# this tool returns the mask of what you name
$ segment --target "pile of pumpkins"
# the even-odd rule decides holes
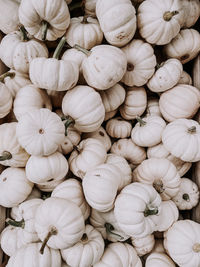
[[[0,0],[0,28],[1,32],[0,55],[0,184],[1,227],[0,243],[3,253],[2,266],[13,267],[109,267],[156,267],[200,267],[200,216],[199,212],[200,166],[200,38],[199,30],[200,0],[86,0],[82,1],[56,0]],[[192,210],[192,217],[187,215],[188,210]],[[5,221],[2,217],[6,209]]]

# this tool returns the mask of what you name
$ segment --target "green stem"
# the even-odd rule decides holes
[[[143,121],[141,117],[137,116],[136,119],[140,124],[140,126],[142,126],[146,125],[146,122],[144,120]]]
[[[190,199],[189,195],[186,193],[185,192],[182,196],[183,199],[187,201],[191,200]]]
[[[13,72],[8,71],[8,72],[3,73],[5,74],[0,75],[0,82],[4,82],[4,79],[7,77],[14,78],[15,77],[15,73]]]
[[[53,57],[53,58],[58,59],[59,59],[60,54],[64,45],[65,45],[66,39],[65,37],[62,37],[57,46],[54,52]]]
[[[25,41],[29,41],[29,39],[27,35],[27,32],[23,25],[19,27],[19,30],[22,36],[22,41],[27,42]]]
[[[157,207],[151,208],[147,206],[144,212],[144,216],[146,217],[151,215],[155,215],[158,214],[158,208]]]
[[[45,41],[46,39],[47,32],[49,25],[50,24],[46,21],[42,21],[42,40]]]
[[[93,52],[89,51],[86,49],[82,47],[77,44],[76,44],[72,47],[76,49],[77,49],[77,50],[82,52],[88,56]]]
[[[40,249],[40,254],[43,254],[44,253],[44,249],[47,243],[51,236],[56,235],[57,235],[58,231],[57,230],[53,225],[52,228],[50,230],[42,243],[42,245]]]
[[[84,233],[81,239],[81,240],[83,243],[87,243],[88,241],[88,237],[86,233]]]
[[[111,234],[116,236],[120,238],[121,241],[123,238],[123,237],[118,234],[114,233],[113,231],[115,230],[112,224],[108,223],[104,223],[106,224],[104,225],[106,229],[106,232],[109,234]]]
[[[64,125],[65,125],[65,136],[67,136],[67,131],[69,126],[74,123],[74,121],[70,116],[66,116],[65,119],[66,121]]]
[[[176,15],[180,13],[177,11],[168,11],[164,13],[163,18],[165,21],[170,21],[174,15]]]
[[[6,219],[7,224],[11,225],[15,227],[21,227],[23,230],[25,226],[25,222],[23,218],[21,221],[16,221],[12,219],[8,219],[10,218]]]
[[[191,126],[193,127],[188,128],[188,133],[192,134],[195,133],[196,133],[196,126]]]
[[[7,151],[3,151],[2,155],[0,157],[0,161],[3,161],[8,160],[12,158],[12,154],[11,153]]]

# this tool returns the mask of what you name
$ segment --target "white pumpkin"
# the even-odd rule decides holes
[[[131,123],[125,120],[120,117],[116,117],[107,121],[106,126],[106,130],[109,135],[114,138],[126,138],[130,137],[131,133],[132,127]]]
[[[198,204],[199,200],[199,190],[197,184],[187,178],[181,178],[181,182],[179,191],[176,196],[172,199],[177,206],[179,210],[189,210],[196,206]]]
[[[41,199],[42,197],[42,193],[39,189],[34,186],[32,189],[31,193],[29,195],[26,200],[29,200],[37,198]]]
[[[128,86],[143,86],[152,76],[155,70],[156,62],[156,58],[154,54],[154,51],[151,45],[146,42],[142,40],[137,39],[133,39],[129,44],[122,48],[122,50],[126,55],[128,63],[127,64],[127,68],[126,72],[121,81]]]
[[[84,8],[85,14],[88,14],[94,16],[96,15],[96,4],[97,0],[85,0],[84,4]]]
[[[108,112],[105,112],[105,116],[104,121],[106,121],[114,117],[118,111],[118,109],[116,109],[116,110]]]
[[[65,177],[59,180],[55,180],[48,182],[37,184],[35,184],[37,188],[41,191],[46,192],[51,192],[60,184],[67,179]]]
[[[168,200],[175,196],[178,192],[180,187],[181,180],[176,168],[172,162],[165,158],[151,158],[143,161],[133,172],[133,180],[139,182],[152,185],[160,195],[163,201],[164,200]]]
[[[159,5],[157,0],[146,0],[141,3],[138,9],[138,13],[137,17],[138,21],[138,28],[141,36],[149,43],[159,45],[163,45],[169,43],[179,32],[183,22],[184,16],[184,12],[182,9],[181,1],[177,0],[173,0],[159,1]]]
[[[96,15],[99,21],[101,28],[108,43],[116,46],[121,47],[127,44],[131,40],[135,33],[136,29],[136,11],[130,0],[109,0],[111,1],[103,0],[98,0],[96,4]]]
[[[155,243],[155,239],[153,234],[150,234],[146,236],[141,238],[135,238],[131,237],[131,242],[136,251],[138,255],[139,256],[143,256],[147,254],[152,251],[153,248]]]
[[[200,153],[199,149],[200,135],[200,126],[198,122],[193,120],[185,119],[178,119],[174,121],[169,123],[164,130],[162,136],[162,140],[163,144],[168,151],[174,156],[181,159],[181,160],[191,162],[195,162],[200,160]]]
[[[184,119],[192,118],[198,110],[200,106],[200,91],[195,87],[190,85],[184,84],[179,84],[161,94],[160,98],[159,103],[160,110],[164,119],[170,122],[180,118],[186,118]]]
[[[159,106],[159,99],[155,97],[149,97],[147,100],[147,104],[145,116],[152,116],[154,115],[162,117]]]
[[[185,28],[189,28],[195,24],[198,19],[200,15],[200,8],[199,1],[197,0],[183,0],[182,3],[185,13],[184,22],[183,27]]]
[[[4,84],[0,82],[0,118],[2,118],[6,116],[11,110],[13,102],[12,100],[12,96],[9,90]]]
[[[63,259],[69,264],[72,266],[77,267],[93,266],[96,262],[98,262],[103,254],[104,250],[104,241],[101,234],[92,226],[88,224],[87,224],[85,228],[85,231],[81,239],[73,246],[69,248],[61,250],[61,254]]]
[[[154,252],[150,254],[147,258],[145,262],[145,267],[155,267],[153,266],[162,267],[175,267],[175,264],[167,254],[163,253]]]
[[[65,128],[60,118],[56,113],[52,112],[48,109],[42,108],[43,109],[34,110],[27,113],[21,116],[16,128],[16,133],[18,141],[21,145],[29,154],[37,156],[42,156],[49,155],[53,153],[57,150],[59,145],[63,142],[65,134]]]
[[[190,75],[185,71],[183,71],[179,80],[177,84],[185,84],[192,85],[192,79]],[[198,88],[198,86],[194,85],[194,86]]]
[[[83,179],[86,172],[91,170],[98,166],[99,165],[104,163],[106,159],[106,155],[107,155],[105,147],[99,140],[92,138],[88,138],[84,140],[83,140],[75,147],[74,151],[72,151],[68,160],[69,162],[69,167],[73,174],[78,177],[82,179]]]
[[[70,15],[68,7],[66,1],[60,0],[56,1],[52,0],[41,0],[39,4],[37,5],[34,0],[22,0],[19,9],[19,19],[29,33],[39,40],[47,40],[52,41],[57,39],[63,35],[68,27],[70,23]]]
[[[33,187],[33,183],[28,180],[26,176],[24,168],[8,167],[10,168],[5,169],[0,175],[0,182],[1,186],[0,187],[0,205],[4,206],[5,207],[13,207],[19,204],[25,200],[31,192]]]
[[[200,89],[200,54],[195,58],[192,71],[193,82],[193,85],[199,89]]]
[[[90,212],[90,208],[85,199],[82,186],[80,182],[74,178],[70,178],[57,185],[52,192],[51,196],[54,197],[61,198],[69,200],[73,202],[78,206],[79,206],[82,212],[83,216],[85,220],[89,217]]]

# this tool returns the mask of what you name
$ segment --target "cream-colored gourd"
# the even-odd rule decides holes
[[[8,67],[0,60],[0,75],[2,75],[8,71]],[[0,32],[0,43],[4,35]],[[0,81],[3,81],[1,79],[0,77]]]
[[[100,261],[92,266],[95,267],[100,267],[107,266],[111,266],[110,263],[112,263],[112,266],[124,267],[127,266],[142,267],[142,263],[139,257],[138,256],[136,251],[130,244],[126,243],[117,242],[115,243],[111,243],[105,248],[104,253]]]
[[[22,0],[19,9],[19,19],[29,33],[39,40],[47,40],[52,41],[57,39],[63,35],[68,27],[70,23],[70,15],[68,7],[66,1],[60,0],[56,1],[54,0],[41,0],[38,5],[34,0]]]
[[[84,8],[85,14],[90,14],[88,15],[96,16],[96,4],[97,0],[85,0],[84,4]]]
[[[146,147],[150,147],[160,143],[162,138],[162,133],[164,129],[166,126],[166,122],[159,116],[149,116],[145,118],[135,117],[138,121],[131,131],[131,138],[134,143],[139,146]]]
[[[129,120],[134,119],[138,116],[141,116],[144,112],[146,108],[147,102],[147,96],[146,91],[144,87],[129,87],[126,92],[126,96],[124,102],[120,107],[120,113],[123,118]]]
[[[95,91],[92,87],[79,85],[68,91],[65,95],[62,102],[62,111],[66,116],[70,116],[74,122],[74,127],[81,132],[92,132],[98,129],[101,125],[104,119],[105,113],[105,109],[102,102],[101,98],[98,92]]]
[[[153,219],[156,216],[160,213],[161,201],[160,195],[156,191],[151,185],[135,182],[124,187],[118,195],[115,201],[114,208],[114,213],[118,223],[119,227],[127,234],[135,238],[140,238],[145,236],[154,232],[156,228],[156,224]]]
[[[192,85],[192,79],[190,75],[185,71],[183,71],[179,80],[177,84],[185,84]],[[196,85],[194,86],[198,88]]]
[[[76,44],[77,44],[86,49],[90,49],[95,46],[101,44],[103,39],[103,33],[100,27],[98,20],[95,18],[85,15],[86,16],[75,17],[71,18],[69,27],[68,28],[66,34],[65,33],[67,43],[72,47]]]
[[[20,168],[10,167],[6,169],[0,174],[0,185],[1,183],[0,190],[0,205],[1,205],[8,208],[16,206],[25,200],[31,192],[33,187],[33,183],[28,180],[25,173],[25,168]]]
[[[47,58],[48,56],[48,50],[45,44],[35,39],[29,39],[24,31],[24,30],[21,26],[21,31],[17,31],[7,34],[2,40],[0,46],[0,57],[3,62],[10,68],[23,73],[28,73],[29,71],[29,65],[32,60],[37,57],[43,57]]]
[[[42,198],[42,193],[39,189],[34,186],[31,192],[27,198],[26,200],[29,200],[37,198],[40,199]]]
[[[57,151],[47,156],[36,156],[32,155],[28,160],[25,168],[26,172],[27,179],[34,183],[38,183],[37,184],[55,180],[59,180],[65,177],[68,171],[69,167],[68,162],[64,155]]]
[[[30,84],[21,88],[17,93],[14,100],[13,105],[13,110],[17,120],[19,120],[21,116],[27,113],[35,110],[39,110],[41,108],[47,108],[51,110],[52,108],[51,102],[46,92],[32,84]]]
[[[138,27],[140,34],[147,42],[152,44],[161,45],[168,44],[179,32],[183,22],[184,16],[184,12],[182,8],[181,1],[177,0],[173,0],[159,1],[159,5],[157,0],[148,0],[141,3],[138,9],[138,13],[137,17],[138,21]],[[151,12],[148,11],[151,10]]]
[[[200,228],[200,224],[197,223],[193,221],[189,220],[185,219],[187,220],[180,220],[174,223],[164,234],[164,246],[167,251],[169,255],[178,266],[186,267],[189,266],[198,266],[200,263],[200,234],[199,236]]]
[[[200,15],[200,8],[199,1],[197,0],[183,0],[182,3],[185,13],[184,22],[183,27],[185,28],[189,28],[195,24],[198,19]]]
[[[136,29],[136,11],[130,0],[109,0],[111,1],[103,0],[98,0],[96,4],[96,15],[99,21],[101,28],[108,43],[116,46],[121,47],[127,44],[131,40],[135,33]]]
[[[192,75],[193,81],[193,85],[199,89],[200,89],[200,53],[195,59],[193,64]]]
[[[147,85],[150,90],[154,92],[163,92],[173,87],[177,84],[181,77],[181,75],[183,71],[183,67],[181,63],[178,59],[172,59],[174,58],[170,59],[169,59],[161,63],[160,66],[158,66],[156,71],[149,81],[148,81]]]
[[[90,223],[100,232],[104,239],[106,239],[112,242],[116,242],[120,241],[121,242],[127,240],[129,237],[129,235],[126,235],[120,228],[116,220],[113,209],[107,212],[100,212],[94,209],[91,209],[90,219]]]
[[[18,140],[20,144],[29,154],[37,156],[45,156],[49,155],[53,153],[57,150],[59,145],[63,142],[65,134],[65,128],[60,118],[56,113],[52,112],[49,109],[43,108],[42,109],[34,110],[27,113],[21,116],[16,128],[16,133]]]
[[[83,216],[85,220],[89,217],[90,212],[90,208],[86,201],[84,196],[82,187],[81,182],[80,182],[74,178],[70,178],[57,185],[52,192],[51,196],[54,197],[66,199],[71,201],[77,205],[78,206],[79,206],[82,212]]]
[[[151,159],[144,160],[133,172],[133,180],[139,182],[152,185],[160,195],[163,201],[164,200],[168,200],[175,196],[178,192],[180,187],[181,180],[176,168],[172,162],[165,158],[149,158]]]
[[[155,267],[153,266],[162,267],[175,267],[175,264],[167,254],[163,253],[154,252],[150,254],[147,258],[145,263],[145,267]]]
[[[35,229],[38,234],[39,238],[43,241],[43,245],[40,249],[40,253],[43,254],[46,248],[46,243],[49,248],[59,249],[64,249],[70,247],[76,243],[80,240],[85,230],[84,219],[82,213],[80,209],[77,205],[70,201],[66,199],[58,198],[54,197],[50,197],[45,200],[38,208],[35,215]]]
[[[153,116],[153,115],[162,117],[159,106],[159,99],[154,97],[151,98],[150,96],[147,100],[147,104],[145,116]]]
[[[181,160],[189,162],[196,162],[200,160],[199,141],[200,143],[200,126],[198,122],[194,120],[186,119],[178,119],[174,121],[169,123],[164,130],[162,136],[162,140],[163,144],[168,151],[174,156],[181,159]]]
[[[200,106],[200,91],[195,87],[190,85],[184,84],[179,84],[172,88],[161,94],[160,98],[159,103],[160,110],[164,119],[170,122],[180,118],[186,118],[184,119],[192,118],[198,110]]]
[[[146,152],[144,148],[137,145],[133,142],[131,138],[123,138],[125,139],[120,139],[113,143],[111,149],[111,153],[124,157],[129,163],[136,164],[136,165],[141,163],[142,161],[146,159]]]
[[[48,182],[37,184],[35,184],[38,189],[44,192],[51,192],[60,184],[64,181],[66,180],[65,176],[64,178],[59,180],[55,180]]]
[[[0,125],[0,163],[5,166],[18,167],[25,167],[27,161],[30,155],[23,149],[17,139],[16,132],[16,130],[17,122],[13,122],[9,123],[4,123]]]
[[[106,121],[114,117],[118,111],[118,109],[116,109],[116,110],[108,112],[105,112],[105,116],[104,121]]]
[[[104,241],[101,234],[92,226],[88,224],[87,224],[85,228],[85,231],[83,235],[79,241],[73,246],[69,248],[61,250],[61,254],[63,259],[69,264],[72,266],[77,267],[93,266],[96,262],[98,262],[103,254],[104,250]],[[76,255],[76,257],[73,256]]]
[[[194,181],[200,189],[200,163],[198,160],[197,162],[193,164],[192,175],[192,181]]]
[[[126,55],[128,63],[127,64],[127,68],[126,72],[121,81],[128,86],[143,86],[152,76],[155,70],[156,62],[156,58],[154,54],[154,51],[151,45],[146,42],[143,41],[138,39],[134,39],[128,44],[124,47],[123,46],[122,50]]]
[[[0,83],[0,118],[2,118],[6,116],[11,110],[13,102],[12,100],[12,96],[8,88],[1,82]]]
[[[109,135],[114,138],[126,138],[130,137],[132,128],[132,126],[130,122],[126,121],[120,117],[116,117],[107,121],[106,126],[106,130]]]
[[[180,60],[182,64],[184,64],[188,62],[197,56],[200,50],[199,41],[200,43],[200,35],[198,31],[194,29],[190,28],[192,29],[182,29],[179,33],[170,43],[163,47],[164,51],[164,52],[168,58],[175,58]],[[190,40],[189,42],[187,41]]]
[[[126,93],[125,89],[118,83],[116,84],[110,88],[106,90],[99,91],[103,103],[105,108],[105,112],[110,112],[115,110],[124,102]]]
[[[39,266],[41,265],[45,267],[60,267],[61,265],[61,256],[59,250],[51,249],[53,248],[46,247],[42,256],[39,252],[40,246],[42,245],[41,241],[36,243],[32,243],[25,246],[24,246],[18,250],[11,256],[7,264],[7,267],[13,267],[11,266],[22,267],[28,266],[30,267]],[[32,259],[31,261],[29,260]]]
[[[164,147],[163,143],[161,143],[155,146],[149,147],[147,149],[147,157],[150,158],[166,158],[172,162],[175,165],[178,172],[181,178],[190,168],[191,168],[192,164],[191,162],[186,162],[181,160],[181,159],[174,156]]]
[[[74,151],[72,151],[68,160],[69,162],[69,167],[72,173],[76,176],[82,179],[83,179],[86,172],[91,170],[94,169],[99,165],[104,163],[106,159],[106,155],[107,155],[105,147],[99,140],[92,138],[88,138],[83,140],[75,147]]]
[[[136,251],[138,255],[139,256],[143,256],[147,254],[152,251],[153,248],[155,243],[155,239],[153,234],[150,234],[142,238],[135,238],[131,237],[131,242]]]
[[[188,178],[181,178],[181,182],[179,191],[176,196],[172,199],[177,206],[179,210],[189,210],[196,206],[198,204],[199,200],[199,190],[197,184],[192,181]]]

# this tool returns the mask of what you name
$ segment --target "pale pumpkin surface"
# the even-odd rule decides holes
[[[147,253],[151,252],[151,251],[153,248],[155,244],[155,239],[153,234],[150,234],[142,238],[135,238],[131,237],[131,242],[137,252],[138,256],[142,256],[147,254]]]
[[[12,106],[12,96],[9,90],[4,84],[0,82],[0,118],[2,118],[6,116],[11,110]]]
[[[163,253],[154,252],[150,254],[147,258],[145,263],[145,267],[175,267],[175,264],[168,255]]]
[[[193,81],[193,85],[199,89],[200,89],[200,54],[199,54],[194,61],[193,69],[192,71]]]

